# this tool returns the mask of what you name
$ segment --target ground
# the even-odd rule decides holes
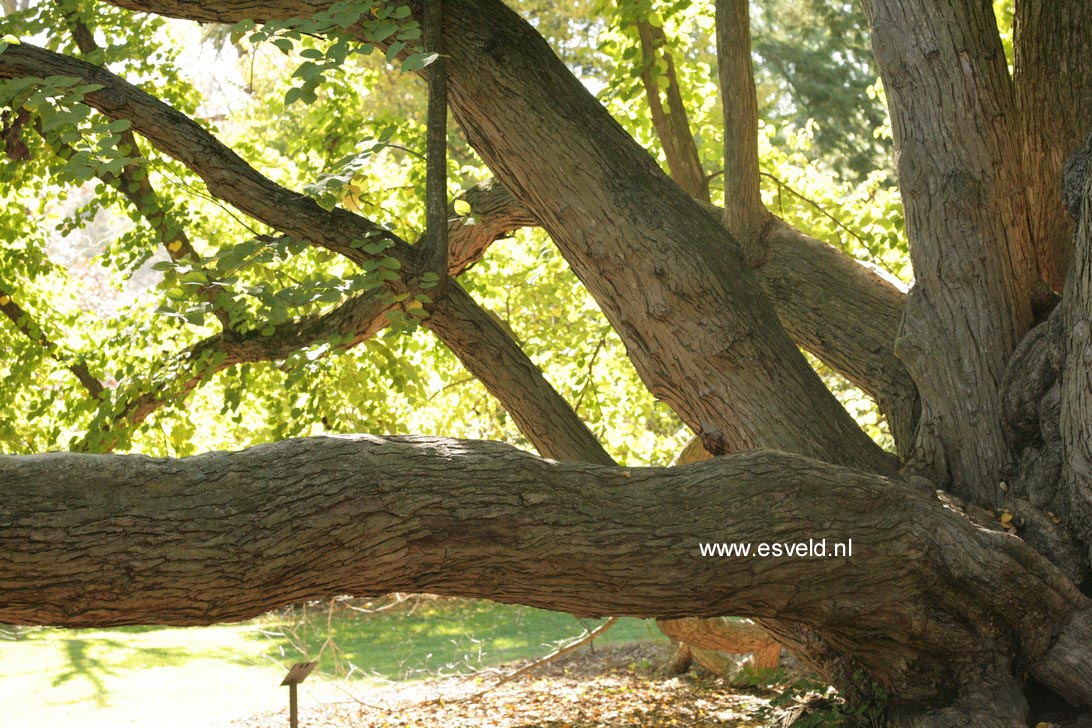
[[[613,726],[719,726],[744,727],[764,725],[755,716],[773,695],[764,689],[734,690],[717,678],[694,671],[681,676],[667,676],[662,668],[665,654],[663,643],[639,642],[580,649],[512,682],[473,698],[496,679],[521,666],[523,662],[507,664],[471,679],[452,677],[374,688],[356,695],[349,691],[308,702],[301,697],[300,728],[429,728],[435,726],[450,728],[587,728]],[[288,725],[286,709],[263,712],[246,719],[217,724],[215,728],[262,728]]]
[[[669,644],[651,620],[621,619],[594,642],[476,700],[458,702],[602,623],[555,612],[483,601],[414,596],[373,600],[339,600],[279,611],[252,621],[204,628],[134,627],[107,630],[17,629],[0,626],[0,724],[41,728],[115,728],[146,726],[177,728],[287,726],[287,689],[278,685],[293,662],[318,659],[318,669],[300,687],[301,728],[341,726],[581,726],[759,726],[751,717],[776,694],[764,688],[734,691],[715,676],[692,673],[676,678],[663,673]]]

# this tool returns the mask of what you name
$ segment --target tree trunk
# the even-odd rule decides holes
[[[952,491],[971,501],[992,507],[999,504],[1001,475],[1011,458],[1001,427],[1000,384],[1009,357],[1032,323],[1031,295],[1035,278],[1020,160],[1013,94],[992,8],[988,3],[953,0],[866,0],[864,6],[871,26],[874,51],[885,86],[899,161],[899,179],[915,275],[896,349],[917,383],[922,403],[917,459],[932,476],[951,482]]]
[[[1071,265],[1073,222],[1064,212],[1059,184],[1065,159],[1077,149],[1092,128],[1092,34],[1092,2],[1045,2],[1041,0],[1016,0],[1014,34],[1016,99],[1022,124],[1024,177],[1028,198],[1029,221],[1034,242],[1039,277],[1055,291],[1061,291]]]
[[[0,459],[0,554],[0,621],[74,626],[143,623],[201,624],[245,618],[282,604],[340,594],[416,591],[483,597],[573,612],[677,619],[737,615],[751,618],[853,696],[868,695],[874,682],[892,697],[891,716],[925,725],[1020,725],[1027,722],[1026,676],[1078,705],[1092,706],[1092,604],[1069,577],[1041,555],[1031,527],[1017,538],[982,508],[1001,503],[1009,449],[1002,387],[1011,358],[1052,372],[1057,362],[1034,346],[1042,331],[1012,356],[1032,322],[1031,295],[1035,274],[1012,92],[987,3],[869,0],[867,7],[892,110],[916,279],[898,349],[922,394],[917,463],[970,502],[965,505],[918,478],[904,479],[831,396],[797,350],[793,339],[824,351],[912,411],[914,386],[899,386],[884,333],[899,309],[899,296],[839,269],[807,290],[836,293],[834,302],[792,299],[776,310],[762,288],[820,268],[826,248],[801,266],[776,250],[758,274],[744,263],[736,239],[660,170],[552,54],[539,34],[496,0],[465,0],[444,21],[452,110],[482,158],[551,236],[621,335],[644,382],[695,430],[711,453],[777,447],[672,469],[610,467],[582,427],[534,434],[548,445],[603,465],[549,462],[498,444],[423,438],[316,438],[179,460],[65,454]],[[21,43],[0,53],[0,76],[73,75],[100,86],[86,101],[109,117],[129,119],[138,133],[203,176],[211,193],[273,227],[365,263],[353,241],[382,235],[404,267],[417,257],[408,243],[344,209],[327,213],[301,195],[271,183],[191,121],[103,70]],[[1054,325],[1066,341],[1061,387],[1073,401],[1058,418],[1040,406],[1037,426],[1057,425],[1071,510],[1087,513],[1088,446],[1087,224],[1082,224],[1073,281]],[[493,346],[521,376],[535,373],[453,285],[430,323],[476,366]],[[702,557],[702,543],[805,543],[812,537],[853,544],[852,557]],[[119,0],[119,5],[226,23],[254,14],[254,3]],[[538,380],[505,403],[570,418],[572,411]],[[855,332],[851,304],[873,294],[884,304],[881,324]],[[284,0],[260,6],[271,17],[307,16],[324,3]],[[807,251],[810,245],[786,233],[785,251]],[[502,374],[481,371],[491,388],[509,384]],[[371,301],[359,301],[366,315],[382,316]],[[846,352],[871,349],[858,364]]]

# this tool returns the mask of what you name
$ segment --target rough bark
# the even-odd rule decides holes
[[[506,187],[536,215],[621,336],[638,371],[648,388],[671,406],[716,451],[752,447],[768,432],[779,432],[788,449],[838,462],[885,468],[884,457],[838,405],[789,340],[725,232],[700,209],[613,120],[557,58],[539,35],[500,2],[464,2],[448,24],[452,110],[474,147]],[[636,176],[646,183],[638,186],[617,183]],[[502,86],[513,93],[502,97],[494,92]]]
[[[1073,264],[1064,292],[1061,308],[1064,333],[1065,362],[1060,385],[1060,430],[1063,455],[1063,484],[1068,507],[1069,522],[1089,549],[1088,558],[1092,562],[1092,133],[1083,147],[1067,166],[1066,188],[1069,198],[1078,197],[1079,203],[1072,259]]]
[[[749,0],[719,0],[716,4],[716,31],[718,70],[723,109],[724,135],[724,225],[740,243],[747,261],[754,266],[767,259],[768,251],[761,231],[772,219],[761,202],[758,157],[758,113],[751,56],[749,13]]]
[[[636,23],[642,54],[641,80],[645,90],[654,127],[663,149],[671,176],[690,196],[709,202],[708,184],[691,131],[681,93],[673,59],[663,29],[640,19]],[[664,73],[657,73],[658,62],[663,59]]]
[[[909,703],[931,698],[951,684],[964,684],[982,661],[997,662],[996,641],[1009,641],[1037,678],[1076,701],[1092,705],[1092,654],[1078,646],[1090,638],[1089,603],[1063,576],[1017,538],[976,527],[940,503],[927,489],[782,453],[753,452],[677,468],[614,468],[547,461],[497,443],[439,439],[358,437],[291,440],[235,453],[214,453],[176,461],[130,456],[55,454],[0,458],[0,613],[0,622],[94,627],[138,623],[199,624],[250,617],[282,604],[345,593],[367,595],[409,590],[487,598],[578,613],[670,618],[731,614],[803,624]],[[854,542],[852,558],[705,558],[698,552],[698,542],[797,542],[818,536]],[[770,519],[770,503],[778,504],[778,522]]]
[[[1063,211],[1059,181],[1066,158],[1078,148],[1092,128],[1092,19],[1092,2],[1017,0],[1015,7],[1014,47],[1015,55],[1014,83],[1023,136],[1024,181],[1028,198],[1029,221],[1034,242],[1039,276],[1056,291],[1061,291],[1071,263],[1073,222]]]
[[[993,506],[999,499],[1000,475],[1010,459],[1001,427],[999,387],[1008,358],[1032,323],[1031,294],[1035,280],[1012,89],[993,13],[989,3],[921,0],[866,0],[874,51],[886,90],[891,115],[915,284],[906,303],[902,331],[895,348],[916,381],[922,400],[918,460],[934,474],[950,481],[953,491],[975,502]]]
[[[769,253],[767,262],[755,271],[758,281],[774,304],[779,319],[795,342],[871,396],[886,418],[899,455],[904,457],[909,454],[917,429],[920,409],[918,391],[905,365],[895,354],[895,340],[906,296],[891,280],[860,264],[833,247],[804,234],[780,220],[775,220],[768,232],[767,242]]]

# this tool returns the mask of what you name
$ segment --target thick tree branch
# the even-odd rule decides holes
[[[431,307],[423,325],[435,333],[500,403],[542,456],[567,461],[611,465],[615,463],[566,400],[546,381],[541,371],[492,315],[479,306],[459,285],[451,281],[444,296]]]
[[[359,241],[389,240],[392,246],[383,254],[395,258],[405,267],[411,266],[415,256],[409,245],[389,231],[362,217],[339,208],[325,211],[311,198],[278,185],[262,175],[193,120],[106,70],[88,63],[27,44],[10,45],[0,56],[0,78],[58,75],[79,78],[81,83],[101,85],[102,89],[85,94],[85,102],[112,119],[129,119],[136,131],[164,153],[182,162],[203,179],[211,194],[233,205],[248,215],[288,235],[319,244],[360,264],[371,257],[353,244]]]
[[[749,0],[718,0],[716,4],[716,30],[718,69],[723,109],[724,137],[724,187],[725,191],[723,221],[725,226],[740,243],[747,259],[753,265],[766,260],[769,252],[762,229],[770,222],[770,216],[761,200],[758,158],[758,111],[751,57],[749,14]]]
[[[1060,291],[1071,266],[1073,222],[1063,211],[1059,182],[1066,157],[1080,147],[1092,127],[1092,34],[1092,2],[1042,2],[1038,0],[1016,0],[1014,39],[1016,103],[1022,124],[1025,177],[1030,223],[1040,278],[1056,291]]]
[[[1017,538],[976,528],[926,492],[906,484],[781,453],[754,452],[678,468],[617,468],[546,461],[497,443],[440,439],[355,437],[295,439],[236,453],[214,453],[175,461],[132,456],[57,454],[0,458],[0,585],[0,622],[94,627],[139,623],[202,624],[252,617],[276,606],[338,594],[375,595],[398,591],[421,591],[520,603],[581,614],[662,617],[733,614],[801,623],[841,647],[880,681],[894,681],[909,701],[992,656],[993,643],[960,618],[963,609],[992,610],[992,630],[1013,638],[1035,674],[1085,703],[1092,702],[1087,670],[1092,654],[1068,649],[1071,640],[1089,639],[1088,602],[1064,577]],[[849,558],[711,558],[700,555],[701,542],[798,542],[819,537],[854,542]],[[1060,650],[1076,669],[1061,677],[1048,670],[1060,659]],[[778,520],[770,518],[770,503],[777,503]]]
[[[895,356],[893,344],[898,327],[904,293],[890,281],[827,244],[803,234],[780,220],[776,220],[767,237],[771,252],[766,263],[754,270],[757,280],[773,304],[779,319],[795,342],[874,398],[887,418],[900,453],[908,452],[915,432],[918,406],[916,390],[902,362]],[[474,215],[487,232],[496,224],[495,214],[505,224],[538,225],[528,210],[495,182],[489,195],[494,208],[475,206]],[[706,209],[714,219],[721,220],[721,208],[708,204]]]
[[[347,300],[325,313],[275,325],[273,335],[261,335],[262,325],[244,334],[216,335],[200,342],[178,356],[174,374],[168,374],[168,381],[134,382],[132,392],[122,395],[103,424],[108,432],[136,426],[161,407],[172,402],[180,402],[215,373],[243,363],[282,360],[301,349],[335,337],[341,341],[340,349],[349,349],[375,335],[389,324],[385,314],[399,307],[382,294],[366,293]],[[449,224],[450,253],[448,274],[455,278],[478,261],[493,241],[535,221],[501,186],[488,182],[468,190],[461,198],[471,206],[473,222],[458,218]],[[111,450],[114,445],[111,435],[95,430],[85,438],[79,449]],[[159,367],[158,372],[169,371],[171,367]]]
[[[899,179],[916,282],[907,302],[897,351],[915,379],[922,397],[919,463],[940,479],[949,480],[955,493],[989,508],[1000,501],[999,481],[1010,456],[1002,431],[999,386],[1009,357],[1032,323],[1031,297],[1035,278],[1012,89],[992,7],[986,2],[933,2],[929,0],[865,0],[876,58],[885,85],[899,161]]]
[[[535,213],[622,338],[646,387],[670,404],[715,452],[753,446],[777,434],[792,450],[881,470],[889,466],[882,454],[837,403],[791,343],[724,230],[700,212],[700,207],[668,178],[562,64],[539,35],[499,1],[464,2],[445,22],[453,112],[470,140],[501,181]],[[617,185],[618,177],[642,180],[640,185]],[[579,207],[570,203],[573,188],[582,190]],[[494,91],[502,86],[513,92],[502,97]]]

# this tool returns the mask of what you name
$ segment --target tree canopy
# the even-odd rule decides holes
[[[891,720],[928,725],[1025,725],[1047,694],[1075,715],[1091,706],[1092,384],[1088,362],[1092,197],[1088,183],[1092,10],[1080,3],[865,0],[859,9],[805,1],[473,2],[60,0],[4,4],[0,73],[3,141],[0,270],[4,390],[0,411],[0,548],[14,555],[0,570],[0,621],[59,624],[214,623],[305,598],[412,590],[499,599],[583,613],[698,620],[680,634],[715,634],[720,615],[746,615],[856,700],[888,694]],[[804,541],[816,534],[855,540],[853,558],[711,561],[697,543]],[[692,437],[715,462],[665,468]]]

